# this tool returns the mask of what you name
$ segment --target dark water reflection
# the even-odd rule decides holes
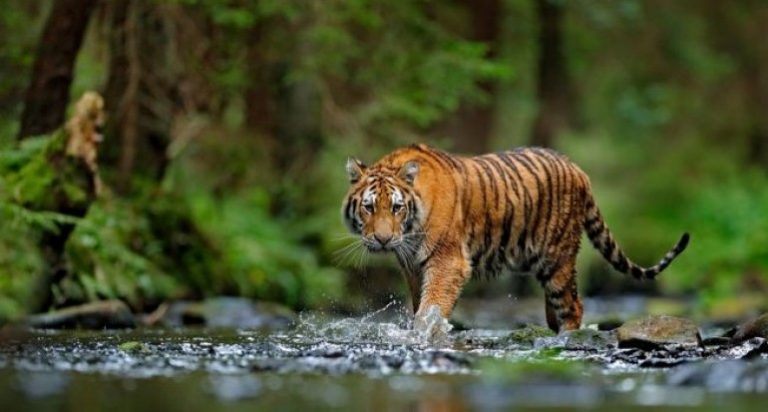
[[[619,407],[628,410],[645,410],[652,405],[655,410],[719,410],[725,408],[739,410],[764,410],[766,397],[744,394],[717,394],[694,388],[680,388],[648,385],[629,391],[625,391],[584,384],[524,385],[507,385],[489,382],[473,376],[415,376],[399,375],[375,378],[352,375],[333,377],[325,375],[237,374],[212,374],[196,372],[173,377],[129,378],[75,372],[50,380],[40,381],[28,373],[6,371],[0,374],[0,411],[28,410],[53,411],[120,411],[285,410],[336,410],[340,408],[358,410],[402,410],[443,411],[531,409],[542,408],[615,410]]]

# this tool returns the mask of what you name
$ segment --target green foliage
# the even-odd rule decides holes
[[[0,233],[0,323],[24,313],[27,309],[26,305],[30,300],[34,291],[34,282],[44,269],[44,264],[39,252],[35,241],[36,237],[34,227],[52,225],[50,221],[44,217],[36,216],[35,212],[25,211],[21,214],[14,211],[7,213],[9,204],[4,200],[0,198],[0,220],[3,224],[3,229]]]
[[[230,198],[219,200],[203,193],[193,193],[188,200],[193,207],[195,218],[211,236],[216,244],[227,245],[221,250],[222,258],[220,264],[229,269],[227,274],[234,286],[234,292],[240,295],[279,301],[298,307],[316,306],[327,303],[329,299],[338,298],[343,290],[341,283],[342,273],[336,269],[321,264],[312,248],[301,244],[301,239],[306,233],[301,221],[276,220],[269,215],[270,199],[265,189],[253,188]]]
[[[0,34],[5,40],[0,48],[0,144],[6,144],[6,141],[15,136],[24,88],[32,66],[37,39],[37,34],[48,12],[51,1],[38,1],[10,0],[4,3],[4,11],[0,15]]]
[[[704,305],[713,305],[720,299],[753,291],[754,286],[768,284],[768,250],[765,246],[768,242],[768,216],[765,212],[768,208],[768,178],[763,171],[745,171],[737,175],[728,175],[719,180],[699,184],[688,200],[687,211],[681,221],[695,233],[695,243],[691,244],[689,253],[693,257],[680,262],[677,275],[667,280],[668,284],[677,290],[703,291],[702,296]]]
[[[111,194],[99,199],[84,219],[75,219],[29,200],[42,198],[51,185],[59,185],[70,199],[86,196],[51,170],[44,152],[64,140],[30,139],[17,146],[13,140],[23,87],[31,67],[34,45],[50,2],[13,2],[0,19],[0,32],[7,40],[0,48],[0,171],[0,320],[22,312],[43,265],[36,243],[41,232],[65,222],[78,225],[66,246],[72,275],[56,287],[59,302],[121,298],[138,310],[167,299],[230,293],[281,301],[296,307],[319,307],[347,297],[344,281],[350,265],[333,257],[349,238],[339,216],[339,205],[348,185],[342,167],[350,154],[370,162],[399,145],[422,139],[440,145],[435,135],[448,132],[441,127],[465,104],[494,104],[497,111],[495,149],[525,144],[536,107],[537,12],[533,1],[504,1],[498,58],[488,59],[489,46],[469,40],[470,10],[454,3],[401,0],[180,0],[161,2],[173,45],[170,71],[180,87],[168,171],[163,181],[134,181],[140,194],[125,199]],[[768,207],[765,144],[767,127],[761,109],[768,93],[759,75],[767,62],[764,44],[752,41],[762,34],[757,2],[675,3],[660,7],[653,1],[622,0],[613,2],[565,1],[564,49],[579,111],[578,129],[560,136],[557,146],[590,174],[600,207],[623,248],[638,263],[653,264],[684,230],[693,234],[689,248],[657,282],[665,292],[698,294],[705,306],[748,289],[768,289],[767,220],[762,212]],[[73,92],[105,86],[108,20],[96,16],[77,62]],[[252,91],[268,96],[266,119],[278,124],[256,131],[245,128]],[[310,117],[318,113],[317,144],[309,150],[283,132]],[[595,253],[581,253],[580,270],[590,277],[609,271]],[[274,153],[293,144],[289,165],[281,165]],[[482,84],[495,84],[498,96],[488,100]],[[391,267],[391,259],[371,264]]]
[[[83,301],[119,298],[125,300],[134,307],[141,307],[146,303],[156,303],[162,300],[181,296],[187,291],[189,280],[183,278],[184,274],[166,271],[162,265],[165,261],[162,252],[162,240],[153,235],[147,214],[140,204],[135,204],[114,199],[102,200],[90,208],[88,214],[71,235],[67,245],[67,252],[71,265],[71,276],[58,292],[63,297],[80,296]]]

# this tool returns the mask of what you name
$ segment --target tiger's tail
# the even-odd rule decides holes
[[[583,226],[592,244],[612,266],[613,268],[622,273],[630,275],[637,279],[652,279],[665,269],[680,254],[685,250],[688,244],[690,237],[688,233],[684,233],[680,239],[672,249],[668,251],[664,257],[655,265],[647,268],[642,267],[631,261],[619,247],[613,236],[607,227],[601,214],[592,197],[590,196],[586,206],[586,217]]]

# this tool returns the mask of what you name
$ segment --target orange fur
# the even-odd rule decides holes
[[[369,167],[351,158],[347,165],[352,185],[342,207],[345,221],[352,232],[361,235],[361,240],[371,251],[391,251],[395,253],[403,269],[411,294],[414,310],[418,316],[436,304],[445,318],[449,316],[466,282],[474,276],[495,275],[504,270],[533,273],[545,289],[547,322],[554,331],[579,328],[582,315],[582,305],[578,296],[575,277],[575,263],[582,232],[586,231],[593,244],[616,269],[639,278],[652,278],[664,269],[687,246],[687,233],[656,267],[643,268],[631,262],[619,248],[605,225],[592,196],[590,183],[585,173],[563,156],[547,149],[527,148],[473,157],[460,157],[423,145],[414,145],[393,151]]]

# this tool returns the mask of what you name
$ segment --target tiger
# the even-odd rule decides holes
[[[528,147],[471,157],[455,155],[424,144],[415,144],[392,151],[370,166],[353,157],[348,158],[346,166],[350,187],[342,203],[343,221],[352,234],[372,253],[394,252],[403,273],[409,290],[414,314],[414,328],[425,327],[418,321],[437,308],[444,319],[448,319],[464,286],[473,278],[495,276],[504,271],[533,274],[544,290],[546,323],[555,332],[581,328],[583,305],[577,289],[575,264],[583,232],[614,269],[637,279],[654,279],[688,246],[689,234],[685,232],[671,250],[654,266],[642,267],[631,261],[618,245],[608,228],[594,199],[589,178],[581,169],[562,154],[548,148]]]

